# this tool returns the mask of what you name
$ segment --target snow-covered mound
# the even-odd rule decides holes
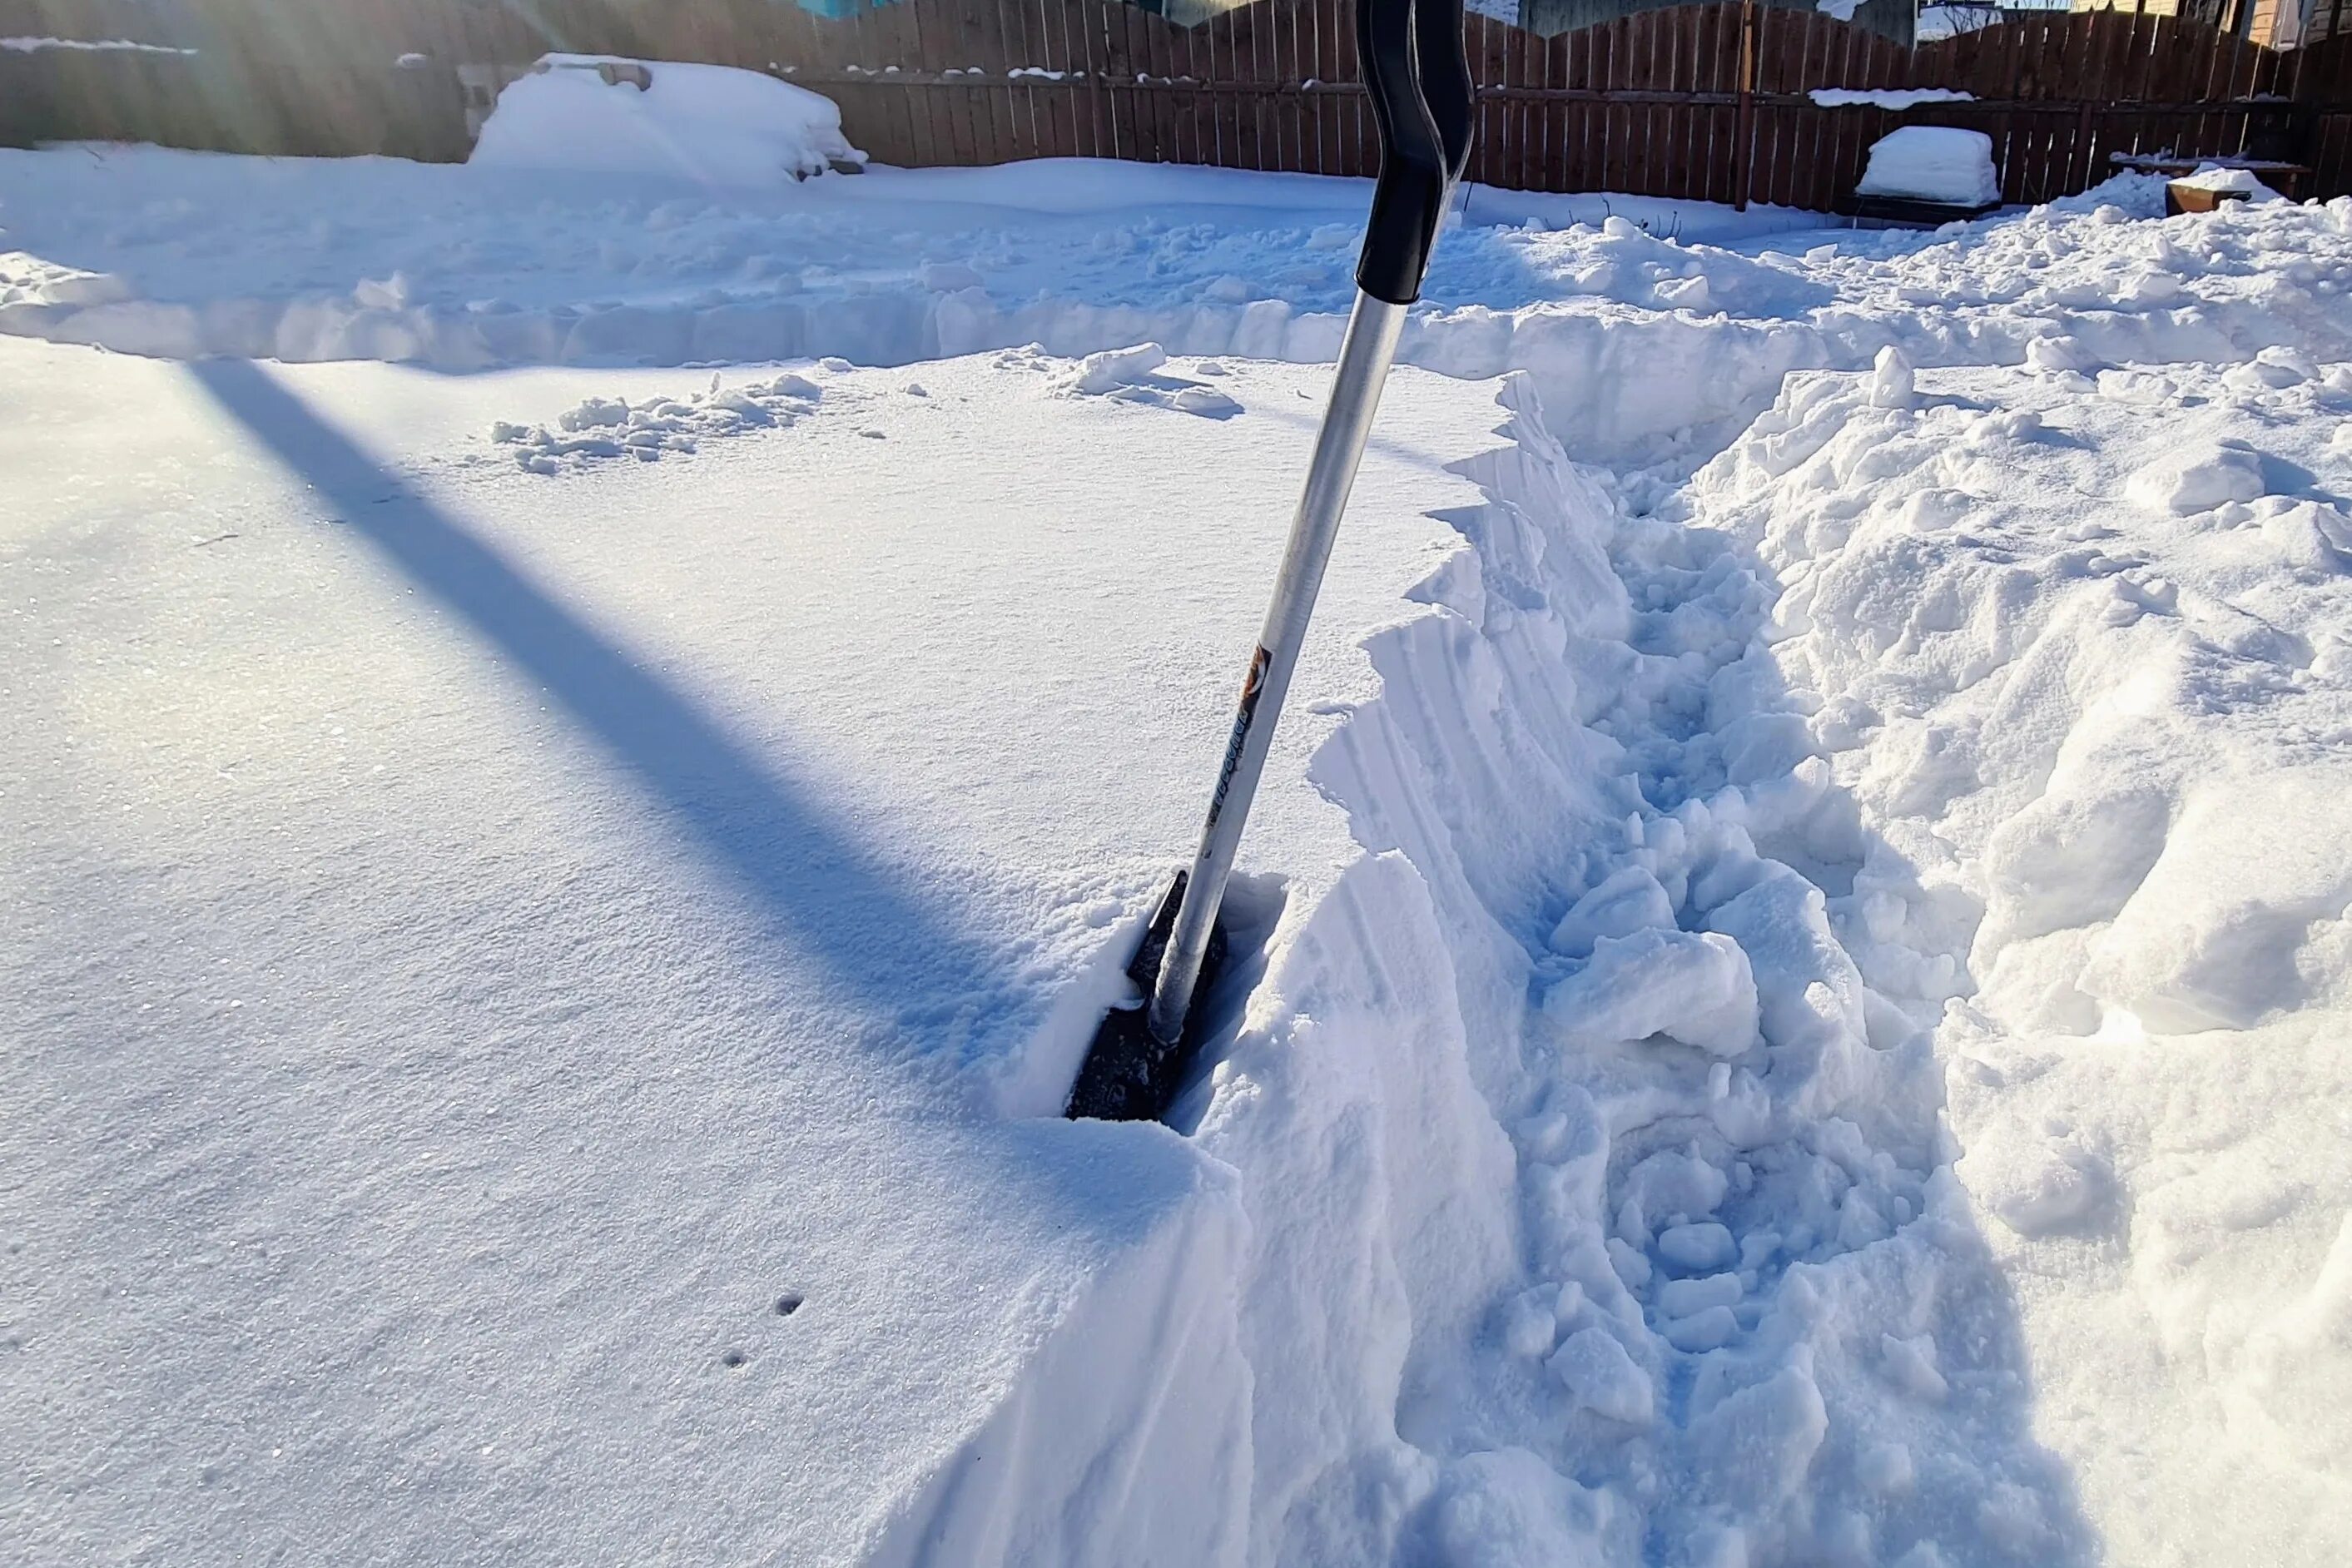
[[[503,89],[467,163],[479,168],[679,178],[702,185],[761,187],[824,174],[836,163],[863,163],[866,157],[843,137],[838,107],[818,93],[758,72],[709,65],[636,62],[615,58],[554,54]]]
[[[1991,138],[1986,132],[1948,127],[1902,126],[1877,141],[1869,150],[1865,171],[1855,186],[1856,195],[1911,198],[1972,207],[2000,201],[2000,186],[1993,161]]]
[[[2215,192],[2238,194],[2252,201],[2273,202],[2285,199],[2263,183],[2252,170],[2209,164],[2189,174],[2170,180],[2170,185]]]

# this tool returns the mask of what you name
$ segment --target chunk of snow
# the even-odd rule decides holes
[[[1676,1349],[1687,1353],[1699,1353],[1721,1348],[1736,1337],[1738,1326],[1736,1316],[1728,1306],[1717,1305],[1706,1308],[1687,1317],[1670,1320],[1662,1326],[1661,1332]]]
[[[1911,363],[1899,348],[1890,344],[1879,351],[1874,362],[1869,386],[1869,400],[1874,407],[1900,409],[1911,407],[1914,401],[1915,375]]]
[[[1553,984],[1541,1004],[1544,1016],[1571,1041],[1590,1045],[1638,1041],[1660,1035],[1720,1056],[1736,1056],[1755,1043],[1758,1015],[1757,987],[1739,943],[1723,934],[1644,929],[1626,937],[1600,937],[1582,969]]]
[[[1061,384],[1066,392],[1078,395],[1102,395],[1142,383],[1165,364],[1169,356],[1159,344],[1147,342],[1122,349],[1108,350],[1087,355]]]
[[[1662,1149],[1646,1155],[1627,1172],[1620,1186],[1621,1201],[1617,1215],[1619,1233],[1630,1241],[1649,1242],[1651,1224],[1660,1221],[1681,1225],[1715,1212],[1730,1190],[1731,1179],[1720,1165],[1703,1157],[1695,1146],[1688,1149]],[[1649,1277],[1645,1259],[1641,1272],[1643,1282]]]
[[[1527,1359],[1547,1356],[1553,1348],[1559,1322],[1551,1303],[1538,1291],[1514,1297],[1506,1309],[1504,1330],[1505,1343],[1513,1354]]]
[[[1829,923],[1825,898],[1819,888],[1791,873],[1771,875],[1708,914],[1708,928],[1731,938],[1745,959],[1744,970],[1754,988],[1761,1030],[1769,1046],[1798,1053],[1809,1070],[1837,1054],[1849,1051],[1866,1039],[1861,977]]]
[[[1654,1416],[1654,1396],[1652,1383],[1613,1335],[1596,1326],[1570,1334],[1549,1360],[1548,1366],[1578,1405],[1612,1420],[1635,1426],[1647,1426]]]
[[[1759,1510],[1791,1498],[1802,1484],[1828,1431],[1828,1415],[1818,1384],[1801,1365],[1787,1365],[1756,1384],[1726,1396],[1691,1421],[1691,1436],[1706,1466],[1704,1481],[1718,1509]]]
[[[2125,484],[2129,499],[2151,510],[2180,515],[2207,511],[2226,502],[2250,500],[2266,492],[2260,458],[2246,449],[2199,443],[2186,449],[2167,451],[2135,471]]]
[[[1651,870],[1637,865],[1620,868],[1580,898],[1555,927],[1548,944],[1556,952],[1577,958],[1589,957],[1601,938],[1624,938],[1653,928],[1672,928],[1675,922],[1674,902]]]
[[[1706,1222],[1667,1227],[1657,1236],[1656,1245],[1660,1255],[1669,1263],[1684,1270],[1712,1269],[1732,1262],[1739,1256],[1730,1231],[1720,1223]]]
[[[1740,1301],[1745,1291],[1738,1276],[1729,1272],[1711,1276],[1668,1280],[1659,1286],[1656,1295],[1658,1310],[1671,1318],[1689,1317],[1713,1307],[1734,1307]]]

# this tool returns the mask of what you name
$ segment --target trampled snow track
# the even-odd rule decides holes
[[[1509,446],[1471,465],[1489,500],[1455,519],[1467,547],[1419,594],[1435,608],[1371,644],[1385,690],[1326,744],[1314,771],[1375,856],[1276,953],[1265,1007],[1226,1062],[1201,1139],[1243,1172],[1259,1247],[1239,1297],[1260,1412],[1284,1436],[1260,1447],[1255,1560],[1298,1561],[1332,1549],[1333,1499],[1391,1488],[1398,1514],[1351,1521],[1347,1551],[1369,1559],[1498,1562],[2084,1561],[2089,1538],[2064,1469],[2031,1437],[2031,1383],[2014,1308],[1951,1172],[1928,1024],[1964,975],[1955,946],[1870,943],[1868,988],[1843,936],[1863,900],[1927,901],[1889,873],[1810,740],[1803,698],[1782,689],[1764,645],[1778,585],[1751,549],[1725,535],[1631,517],[1603,479],[1569,463],[1520,379],[1507,385]],[[1319,1341],[1351,1326],[1285,1320],[1348,1293],[1297,1284],[1352,1266],[1339,1238],[1372,1247],[1387,1288],[1359,1307],[1352,1356]],[[1384,1367],[1358,1431],[1294,1432],[1347,1364]],[[1296,1193],[1318,1164],[1339,1193]],[[1890,972],[1925,978],[1925,994],[1887,983]]]

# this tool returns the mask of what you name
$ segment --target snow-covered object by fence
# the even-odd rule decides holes
[[[1993,164],[1991,138],[1983,132],[1948,127],[1905,126],[1891,132],[1872,146],[1866,171],[1856,187],[1856,195],[1915,199],[1973,207],[1999,202],[2001,184]]]
[[[2253,170],[2208,164],[2194,173],[2168,182],[2173,186],[2238,195],[2250,201],[2271,202],[2284,199],[2279,193],[2266,184]]]
[[[688,178],[709,186],[759,186],[824,174],[836,163],[862,164],[866,157],[843,136],[838,108],[822,94],[756,72],[706,65],[637,62],[605,57],[551,55],[503,90],[468,163],[478,166]],[[609,83],[599,67],[628,68],[646,80],[642,88],[626,75]]]

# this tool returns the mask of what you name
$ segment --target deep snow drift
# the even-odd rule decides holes
[[[1158,880],[1183,854],[1321,395],[1335,332],[1349,187],[1173,172],[1120,172],[1192,209],[1123,216],[1086,167],[815,181],[772,207],[615,184],[550,202],[535,237],[473,216],[483,174],[110,154],[0,158],[11,331],[173,355],[220,346],[462,363],[845,356],[671,369],[182,366],[0,343],[9,599],[5,751],[13,1123],[5,1419],[37,1458],[5,1505],[29,1541],[229,1557],[288,1538],[321,1555],[992,1563],[1897,1564],[2335,1563],[2352,1543],[2347,1068],[2352,694],[2352,201],[2158,219],[2152,181],[1945,234],[1684,239],[1599,225],[1456,228],[1408,352],[1469,380],[1398,374],[1244,859],[1244,945],[1209,1070],[1166,1129],[1068,1127],[1049,1113]],[[226,232],[166,191],[249,196],[255,236],[330,224],[310,255]],[[435,195],[441,254],[364,207],[392,186]],[[698,297],[753,259],[796,276]]]

